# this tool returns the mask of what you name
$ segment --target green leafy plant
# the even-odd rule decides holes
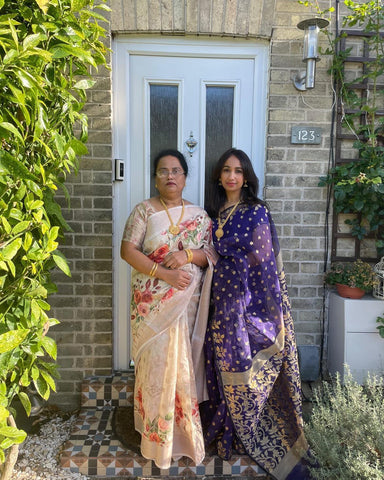
[[[19,444],[25,437],[26,433],[17,428],[11,406],[16,397],[29,415],[32,408],[28,392],[30,385],[44,399],[48,399],[58,374],[55,362],[57,350],[55,341],[47,335],[49,328],[59,322],[48,316],[49,306],[46,298],[57,289],[51,278],[51,270],[57,267],[70,276],[70,270],[64,257],[58,249],[63,232],[69,228],[55,199],[55,192],[60,188],[68,196],[64,183],[68,172],[77,172],[79,156],[87,153],[87,117],[82,111],[86,98],[86,90],[95,84],[90,71],[106,63],[105,57],[107,49],[103,41],[105,31],[101,24],[105,19],[98,11],[106,8],[100,0],[0,0],[0,280],[1,295],[0,302],[0,448],[1,480],[10,478]]]
[[[376,321],[380,324],[376,327],[379,331],[379,335],[383,338],[384,338],[384,313],[383,316],[378,316]]]
[[[319,185],[333,184],[335,207],[336,213],[351,213],[360,215],[352,219],[347,219],[346,223],[351,226],[351,233],[361,240],[371,233],[376,236],[376,244],[380,251],[384,245],[383,231],[384,219],[384,166],[383,162],[384,148],[378,146],[364,145],[360,141],[354,143],[355,148],[360,148],[360,161],[347,163],[333,168],[328,176],[321,179]]]
[[[337,284],[360,288],[366,291],[370,291],[377,284],[377,278],[371,265],[359,259],[354,262],[345,263],[341,262],[336,262],[332,264],[329,270],[325,275],[325,283],[329,285],[337,285]]]
[[[364,386],[357,384],[348,371],[342,384],[339,374],[330,382],[324,382],[314,390],[313,407],[311,416],[304,428],[307,439],[317,465],[311,469],[312,478],[319,480],[379,480],[384,478],[384,387],[382,379],[370,376]]]

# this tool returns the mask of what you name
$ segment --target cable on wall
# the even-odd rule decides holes
[[[333,91],[330,133],[330,142],[327,172],[328,174],[335,163],[334,148],[334,133],[336,121],[337,105],[337,87],[335,78],[332,79],[333,85],[332,91]],[[332,185],[327,185],[326,198],[326,204],[324,228],[324,233],[325,245],[323,265],[323,273],[326,273],[329,255],[329,244],[330,240],[329,235],[329,219],[332,196],[333,192]],[[324,367],[323,363],[324,359],[324,351],[326,346],[325,341],[325,336],[327,328],[326,315],[326,290],[325,283],[323,283],[323,292],[322,311],[320,317],[321,342],[320,343],[320,371],[322,379],[324,375]],[[335,9],[336,13],[335,26],[335,35],[337,39],[339,35],[339,0],[336,0],[336,5]],[[338,42],[336,45],[336,53],[338,53]]]

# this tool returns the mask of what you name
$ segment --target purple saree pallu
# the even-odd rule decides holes
[[[308,448],[303,432],[301,404],[301,388],[295,339],[288,295],[275,227],[266,206],[260,205],[248,206],[242,202],[226,224],[223,237],[219,240],[213,235],[217,252],[220,256],[214,271],[212,292],[213,308],[206,335],[205,349],[207,380],[209,394],[205,439],[207,446],[216,439],[219,456],[229,460],[233,450],[247,454],[277,480],[310,478],[301,460]],[[225,218],[230,210],[224,210],[221,215]],[[217,230],[217,220],[215,220],[213,231]]]

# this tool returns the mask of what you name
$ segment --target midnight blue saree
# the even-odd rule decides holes
[[[275,478],[280,480],[309,478],[301,461],[307,450],[307,444],[304,438],[301,405],[301,388],[293,326],[287,289],[275,227],[266,206],[260,205],[250,206],[242,202],[225,226],[223,237],[219,240],[213,235],[217,252],[220,256],[214,270],[212,297],[214,307],[207,330],[205,348],[207,379],[209,396],[208,423],[205,439],[207,446],[216,439],[219,456],[228,460],[234,450],[240,453],[246,453]],[[225,218],[230,210],[224,210],[221,215]],[[214,220],[213,232],[217,230],[217,220]]]

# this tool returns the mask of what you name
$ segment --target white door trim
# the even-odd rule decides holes
[[[254,79],[252,132],[251,151],[247,152],[251,158],[258,159],[258,175],[260,183],[260,194],[262,194],[264,182],[264,174],[266,126],[269,43],[263,40],[248,40],[233,38],[191,37],[169,37],[153,35],[119,35],[113,39],[112,52],[113,124],[113,158],[124,159],[126,179],[131,169],[131,163],[136,161],[130,158],[131,147],[129,114],[130,110],[129,96],[130,86],[130,55],[207,58],[227,59],[254,59]],[[128,315],[126,324],[117,320],[123,312],[129,311],[130,300],[127,294],[127,288],[129,280],[128,269],[120,257],[120,245],[123,225],[118,220],[115,207],[121,204],[127,205],[129,212],[133,207],[128,189],[115,182],[113,190],[113,280],[114,284],[113,303],[113,341],[114,369],[126,369],[129,365],[129,359],[124,349],[129,351],[128,341],[130,328]],[[145,77],[145,115],[148,115],[148,92],[150,82],[164,81],[164,77]],[[138,177],[138,181],[143,184],[143,189],[149,196],[150,172],[146,166],[145,178]],[[206,79],[201,81],[201,93],[206,85],[229,84],[233,85],[237,82],[213,83]],[[181,137],[184,127],[180,124],[178,144],[182,145],[185,139]],[[238,119],[239,102],[235,95],[234,106],[237,110],[233,117]],[[200,138],[204,138],[205,121],[200,123]],[[149,150],[149,135],[146,135],[145,148],[147,157]],[[123,65],[118,64],[119,57],[124,53],[126,60]],[[179,109],[183,108],[181,102],[184,97],[179,88]],[[233,146],[236,146],[236,134],[238,130],[234,124]],[[203,198],[204,185],[201,185],[201,198]],[[174,76],[171,82],[178,84]],[[201,118],[205,117],[201,110]]]

